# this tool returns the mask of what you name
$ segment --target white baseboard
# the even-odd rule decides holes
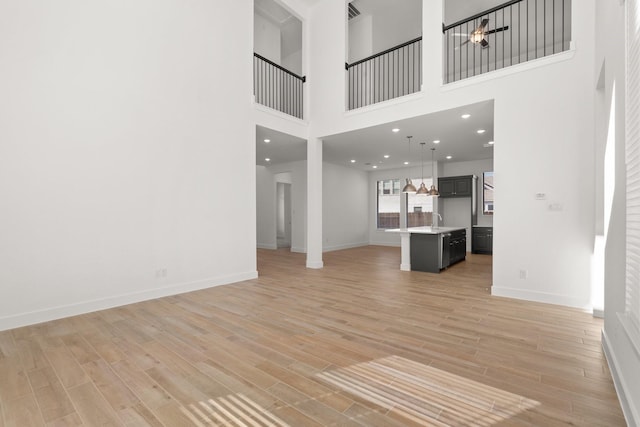
[[[273,250],[277,249],[277,244],[265,244],[257,243],[257,248],[262,249],[266,249]]]
[[[608,363],[620,404],[628,426],[640,426],[640,417],[638,408],[636,408],[634,402],[629,399],[628,387],[624,375],[621,375],[619,368],[619,363],[613,349],[610,345],[610,343],[604,330],[603,329],[601,340],[606,359]]]
[[[306,253],[306,248],[302,247],[296,247],[292,246],[290,250],[295,253]]]
[[[379,242],[372,241],[368,243],[368,245],[377,246],[397,247],[401,247],[401,246],[400,242],[387,242],[385,241]]]
[[[88,301],[82,302],[14,315],[0,318],[0,331],[6,330],[39,323],[97,311],[144,301],[213,287],[258,278],[257,270],[248,272],[216,277],[197,281],[171,285],[164,287]]]
[[[491,287],[491,295],[538,302],[566,306],[591,311],[591,307],[584,304],[584,302],[576,298],[555,294],[539,292],[527,291],[519,289],[500,287],[496,287],[495,285]]]
[[[319,269],[323,268],[323,261],[307,261],[306,263],[306,267],[312,269]]]
[[[592,312],[593,317],[600,318],[604,318],[604,310],[602,309],[598,309],[594,308],[593,307]]]
[[[328,252],[353,248],[367,246],[370,244],[367,242],[360,242],[362,243],[344,244],[343,245],[327,246],[323,247],[323,252]]]

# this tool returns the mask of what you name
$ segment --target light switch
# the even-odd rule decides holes
[[[535,193],[535,199],[538,200],[546,200],[546,194],[544,193]]]

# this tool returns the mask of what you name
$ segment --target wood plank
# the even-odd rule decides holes
[[[129,389],[148,407],[153,410],[166,405],[173,401],[173,397],[148,375],[137,367],[134,363],[128,360],[122,360],[110,366],[114,371],[126,384]]]
[[[18,355],[17,355],[0,358],[0,402],[4,402],[6,403],[12,400],[29,395],[32,395],[32,393],[25,370]]]
[[[37,402],[33,395],[27,395],[5,403],[3,410],[5,423],[5,427],[23,427],[27,426],[32,427],[44,426],[44,421],[40,413]]]
[[[71,388],[67,390],[70,398],[80,416],[85,424],[99,426],[120,426],[121,422],[115,412],[108,403],[91,382],[88,382],[81,385]]]
[[[425,425],[469,425],[481,409],[484,421],[513,426],[625,425],[601,343],[602,320],[576,309],[490,296],[492,256],[474,255],[440,274],[399,271],[399,248],[369,246],[324,254],[325,267],[319,270],[305,269],[305,256],[284,251],[258,250],[258,279],[227,285],[0,332],[0,427],[11,425],[201,425],[217,422],[214,408],[225,407],[237,417],[271,415],[291,426],[338,425]]]
[[[46,422],[46,427],[79,427],[84,425],[79,415],[75,411],[74,413],[47,423]]]
[[[89,379],[85,373],[81,366],[66,347],[48,347],[43,350],[45,355],[54,369],[58,377],[65,388],[75,387],[79,385],[87,383]]]
[[[37,370],[29,371],[28,376],[41,412],[45,422],[48,423],[75,413],[75,409],[67,396],[66,392],[51,366]]]

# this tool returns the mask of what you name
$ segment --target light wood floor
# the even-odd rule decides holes
[[[476,255],[440,274],[399,271],[400,249],[373,246],[324,254],[325,269],[304,269],[305,256],[281,251],[258,250],[260,279],[132,305],[0,333],[0,426],[150,425],[155,426],[223,425],[274,426],[364,425],[369,426],[465,425],[476,426],[625,426],[600,341],[602,321],[578,310],[489,296],[491,257]]]

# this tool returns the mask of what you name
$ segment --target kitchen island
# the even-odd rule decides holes
[[[466,227],[435,227],[425,226],[385,230],[386,232],[399,233],[401,237],[401,262],[400,269],[404,271],[424,271],[438,273],[443,269],[457,262],[465,259],[466,253]]]

